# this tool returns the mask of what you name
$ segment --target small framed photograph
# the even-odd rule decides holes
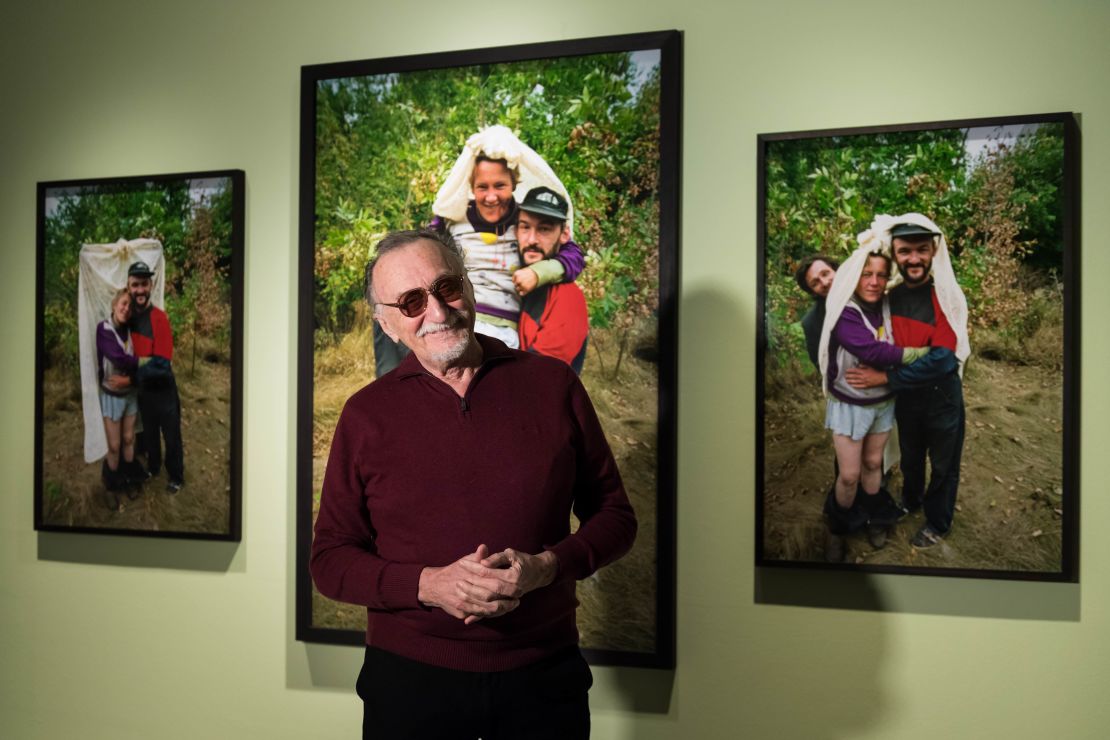
[[[365,642],[366,608],[332,601],[320,594],[309,577],[308,562],[327,458],[338,416],[347,398],[376,377],[393,350],[374,339],[373,321],[363,293],[363,273],[379,240],[390,231],[422,228],[440,216],[457,225],[469,220],[466,197],[440,198],[446,183],[460,177],[455,165],[474,137],[496,136],[523,152],[531,171],[547,178],[529,183],[525,175],[511,184],[516,204],[540,186],[555,188],[543,196],[558,209],[569,200],[573,236],[583,263],[572,288],[584,297],[584,311],[561,341],[530,349],[562,359],[578,373],[595,405],[640,524],[635,546],[625,557],[578,584],[578,626],[585,655],[594,663],[668,667],[674,664],[675,400],[681,35],[662,32],[309,66],[302,69],[300,223],[300,316],[298,438],[297,638],[301,640],[359,645]],[[546,309],[521,306],[516,295],[491,281],[478,298],[479,321],[486,312],[508,343],[520,327],[538,325]],[[494,258],[504,274],[521,260],[514,241],[510,253]],[[510,244],[512,226],[505,223],[482,234]]]
[[[241,434],[244,172],[222,171],[38,183],[37,238],[35,525],[36,530],[238,541],[241,535]]]
[[[760,214],[757,461],[757,565],[1071,582],[1078,580],[1079,280],[1079,129],[1075,114],[1063,113],[762,135],[758,138]]]

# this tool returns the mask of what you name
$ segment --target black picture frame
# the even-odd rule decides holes
[[[245,173],[239,169],[51,181],[37,183],[37,221],[34,529],[42,531],[239,542],[242,535],[242,426]],[[72,313],[83,299],[68,300],[82,270],[84,245],[110,245],[120,249],[116,288],[126,287],[126,263],[142,257],[120,243],[150,239],[158,241],[155,285],[162,284],[166,298],[162,306],[152,290],[151,303],[168,313],[173,339],[173,371],[184,452],[184,487],[170,494],[166,468],[141,484],[119,482],[117,511],[104,506],[105,483],[97,463],[85,463],[79,443],[84,392],[76,354],[81,344],[66,327],[76,323]],[[135,459],[146,469],[150,459],[140,453]]]
[[[299,315],[297,430],[297,484],[296,639],[309,642],[361,645],[366,641],[363,629],[326,627],[313,622],[314,588],[307,568],[312,537],[314,484],[314,334],[318,319],[314,315],[315,281],[317,141],[317,88],[323,81],[377,75],[400,75],[436,70],[446,75],[459,68],[495,70],[532,61],[649,50],[658,53],[659,94],[658,183],[658,301],[655,311],[657,338],[656,374],[654,479],[653,512],[638,511],[641,521],[640,538],[647,534],[654,538],[653,572],[644,575],[655,597],[645,607],[651,610],[652,632],[649,640],[635,650],[584,642],[583,652],[593,664],[672,668],[675,660],[675,496],[677,329],[681,72],[681,35],[677,30],[606,37],[305,66],[301,78],[300,202],[299,219]],[[387,228],[410,228],[416,224],[389,224]],[[649,512],[654,523],[644,528],[644,519]],[[443,152],[452,162],[459,151]]]
[[[758,301],[761,319],[757,328],[755,562],[759,568],[798,568],[1017,580],[1079,582],[1080,130],[1077,114],[1064,112],[766,134],[758,135]],[[875,549],[864,534],[850,536],[846,562],[824,562],[819,536],[828,536],[822,509],[834,478],[831,435],[825,428],[820,372],[800,350],[802,327],[796,323],[814,299],[805,295],[794,273],[814,244],[799,235],[789,247],[790,223],[806,221],[805,214],[821,214],[824,253],[845,258],[874,215],[929,211],[923,207],[890,208],[893,203],[930,203],[952,216],[958,227],[933,218],[946,236],[956,274],[968,299],[971,353],[963,378],[966,433],[954,524],[939,546],[918,549],[907,542],[922,522],[917,512],[897,522],[884,548]],[[862,190],[878,191],[887,182],[892,190],[868,212],[852,213],[852,206],[866,202]],[[1025,293],[982,280],[991,274],[1012,277]],[[1044,393],[1058,411],[1037,413],[1036,398]],[[812,370],[805,383],[788,380],[801,367]],[[928,167],[955,153],[950,167]],[[1012,328],[1028,317],[1025,335]],[[1050,357],[1058,347],[1058,366]],[[1042,203],[1047,213],[1032,213]]]

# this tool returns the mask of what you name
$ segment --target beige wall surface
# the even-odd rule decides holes
[[[293,639],[295,339],[299,68],[305,64],[675,28],[684,31],[684,98],[678,540],[678,666],[674,672],[598,668],[592,698],[597,738],[1101,738],[1110,736],[1110,539],[1104,532],[1110,513],[1103,466],[1110,432],[1110,335],[1100,317],[1110,312],[1110,257],[1099,224],[1110,197],[1110,4],[1103,2],[742,2],[629,0],[512,4],[321,0],[311,3],[109,0],[94,2],[6,3],[0,23],[0,528],[0,738],[340,738],[357,736],[361,710],[351,688],[361,659],[358,649],[301,644]],[[1057,111],[1082,114],[1082,268],[1081,584],[1071,585],[895,576],[848,579],[783,572],[758,576],[753,566],[756,279],[756,139],[757,133]],[[35,185],[37,181],[242,167],[247,175],[243,542],[235,545],[46,534],[32,532],[34,364]]]

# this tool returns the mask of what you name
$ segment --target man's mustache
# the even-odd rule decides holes
[[[454,330],[466,327],[466,318],[464,314],[456,309],[451,309],[446,322],[425,322],[416,333],[416,337],[421,337],[429,333]]]

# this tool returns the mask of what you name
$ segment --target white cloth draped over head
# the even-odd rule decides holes
[[[84,457],[88,464],[105,456],[108,450],[99,395],[96,333],[99,322],[111,317],[111,302],[115,293],[127,285],[127,272],[130,265],[137,261],[145,262],[153,272],[150,299],[152,304],[164,310],[164,265],[162,243],[153,239],[120,240],[110,244],[84,244],[79,254],[78,308],[79,357],[84,425]]]
[[[848,302],[853,297],[868,258],[874,254],[883,254],[890,258],[890,246],[889,235],[885,244],[879,239],[871,239],[872,231],[868,230],[860,234],[856,239],[860,245],[852,254],[837,270],[834,281],[826,298],[826,314],[821,334],[818,355],[822,384],[824,396],[829,397],[828,380],[829,347],[831,334]],[[892,428],[884,448],[883,465],[884,472],[888,471],[901,460],[897,425]],[[881,219],[889,217],[880,216],[872,224],[872,228]]]
[[[822,331],[819,356],[823,387],[827,396],[827,373],[829,336],[847,302],[854,292],[868,255],[876,253],[891,255],[892,241],[891,228],[899,224],[914,224],[940,235],[936,240],[936,250],[932,262],[932,276],[938,302],[957,339],[956,355],[961,373],[965,362],[970,355],[970,346],[967,326],[968,318],[967,301],[957,281],[943,234],[937,225],[925,215],[910,212],[897,216],[877,215],[868,229],[857,235],[859,247],[839,269],[826,301],[826,316]],[[893,275],[890,288],[903,280],[892,260]]]
[[[889,244],[885,246],[871,243],[861,245],[837,269],[833,283],[826,298],[826,313],[819,344],[818,357],[823,391],[826,397],[829,395],[828,380],[829,346],[831,335],[845,307],[854,294],[864,267],[869,256],[880,253],[889,256]]]
[[[517,176],[517,185],[513,195],[519,203],[531,188],[543,186],[550,187],[568,200],[567,226],[573,235],[573,206],[565,186],[542,157],[518,138],[510,129],[501,125],[493,125],[482,129],[477,133],[469,137],[462,151],[437,194],[433,207],[433,214],[451,221],[458,222],[465,220],[469,201],[473,199],[471,180],[476,158],[480,153],[492,159],[504,159]]]

